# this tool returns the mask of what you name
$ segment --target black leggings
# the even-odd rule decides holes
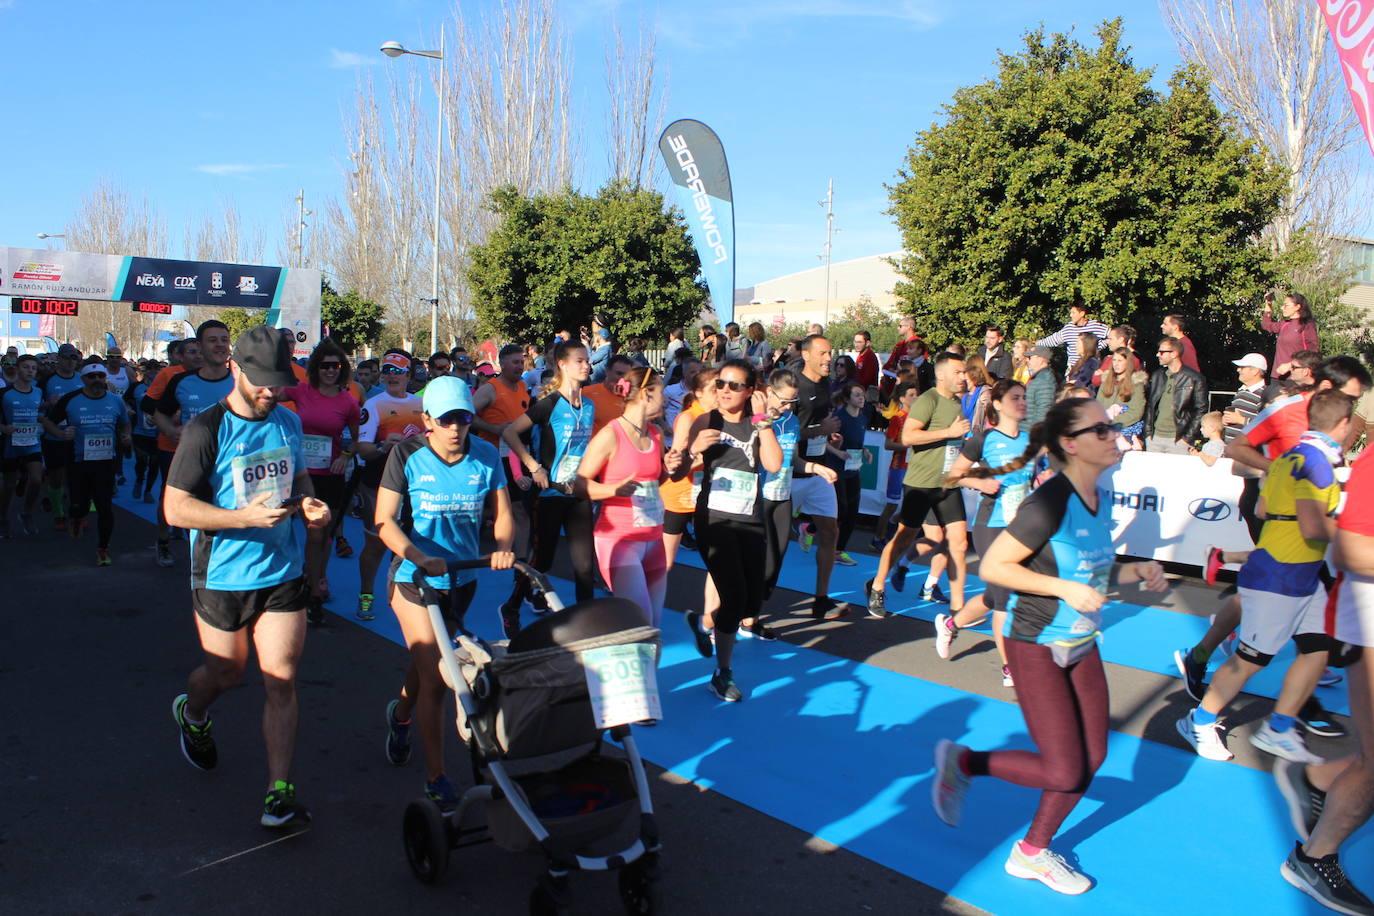
[[[1244,520],[1253,542],[1257,545],[1264,522],[1258,515],[1257,511],[1262,482],[1261,478],[1247,478],[1243,478],[1243,488],[1238,504],[1238,511]]]
[[[74,522],[83,519],[89,514],[91,502],[95,504],[97,515],[98,548],[108,549],[114,525],[112,499],[115,488],[115,463],[113,459],[96,461],[75,461],[67,466],[67,484],[70,500],[69,516]]]
[[[1035,847],[1048,847],[1065,819],[1083,796],[1107,753],[1109,697],[1100,655],[1096,648],[1068,668],[1062,668],[1054,661],[1050,647],[1008,637],[1005,643],[1009,667],[1016,683],[1016,692],[1028,730],[1039,752],[1019,751],[970,752],[967,759],[968,771],[975,776],[989,775],[1014,784],[1042,790],[1040,802],[1025,841]]]
[[[576,601],[580,602],[592,599],[594,592],[595,560],[592,529],[593,525],[591,501],[581,498],[561,496],[541,496],[533,503],[533,566],[542,572],[548,572],[552,567],[560,540],[560,533],[565,534],[574,577]],[[530,584],[526,577],[517,574],[512,600],[523,600],[530,593]]]
[[[715,615],[715,627],[719,632],[734,633],[743,619],[758,617],[764,599],[764,582],[757,572],[764,568],[767,560],[767,542],[766,527],[760,524],[718,519],[709,520],[700,512],[696,518],[695,529],[699,549],[720,597],[720,606]]]
[[[840,475],[835,484],[838,507],[838,536],[836,544],[836,551],[841,552],[845,550],[849,539],[855,527],[860,507],[861,483],[859,474],[848,476]]]
[[[152,436],[144,436],[134,435],[133,439],[135,466],[135,482],[146,482],[146,487],[150,490],[158,478],[160,468],[157,458],[156,438]]]
[[[764,599],[771,597],[779,577],[791,535],[792,509],[790,500],[775,501],[764,499],[763,505],[767,549],[764,566]]]

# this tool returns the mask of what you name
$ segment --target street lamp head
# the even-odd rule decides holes
[[[395,58],[407,53],[403,45],[395,41],[386,41],[380,47],[380,51],[388,57]]]
[[[65,234],[49,234],[41,232],[37,234],[37,238],[41,239],[58,238],[65,238]]]

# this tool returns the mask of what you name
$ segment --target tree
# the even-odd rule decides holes
[[[897,293],[920,320],[955,337],[972,338],[985,323],[999,323],[1010,335],[1033,336],[1061,324],[1068,304],[1080,302],[1104,322],[1129,320],[1144,332],[1158,326],[1158,316],[1175,310],[1190,315],[1199,349],[1229,347],[1255,323],[1254,310],[1236,304],[1255,301],[1276,276],[1273,258],[1255,239],[1276,213],[1285,177],[1216,110],[1202,71],[1188,65],[1175,72],[1164,94],[1150,88],[1151,72],[1132,65],[1116,19],[1098,27],[1099,46],[1090,49],[1062,34],[1029,33],[1019,54],[1000,54],[997,78],[957,91],[941,122],[919,134],[889,195],[908,254],[900,260]]]
[[[221,310],[216,316],[217,320],[221,321],[228,327],[231,341],[236,341],[242,333],[251,327],[264,323],[266,318],[266,311],[261,309],[248,309],[231,308]]]
[[[696,280],[699,262],[680,213],[667,208],[661,194],[613,181],[593,198],[569,189],[556,194],[523,195],[514,187],[501,188],[492,195],[490,206],[500,221],[486,243],[473,249],[468,279],[475,296],[477,314],[483,331],[507,340],[547,341],[559,328],[574,330],[588,324],[593,312],[603,314],[617,335],[662,338],[668,328],[692,323],[706,300],[705,286]]]
[[[322,285],[321,302],[321,317],[323,324],[329,328],[329,336],[347,350],[355,350],[361,345],[375,341],[382,331],[384,308],[380,304],[367,300],[356,290],[351,289],[340,295],[326,280]]]

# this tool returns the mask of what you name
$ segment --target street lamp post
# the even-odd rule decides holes
[[[390,41],[381,44],[380,51],[389,57],[394,58],[407,54],[425,57],[441,61],[438,94],[438,108],[436,120],[436,157],[435,172],[431,306],[431,351],[438,350],[437,332],[439,294],[438,290],[439,276],[440,212],[443,141],[445,78],[442,68],[445,50],[444,25],[440,24],[440,42],[438,51],[408,50],[398,42]]]
[[[36,237],[41,240],[56,239],[65,239],[65,234],[52,234],[40,232],[36,234]],[[63,320],[62,335],[64,339],[67,339],[69,329],[68,324],[69,319],[64,316]]]

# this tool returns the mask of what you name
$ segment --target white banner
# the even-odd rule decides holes
[[[98,300],[118,300],[116,293],[123,280],[122,275],[126,259],[120,256],[40,249],[0,247],[0,295]]]
[[[321,323],[321,301],[322,273],[319,269],[297,268],[283,269],[277,297],[278,310],[274,316],[268,315],[276,327],[290,330],[294,338],[294,357],[308,357],[319,342]]]

